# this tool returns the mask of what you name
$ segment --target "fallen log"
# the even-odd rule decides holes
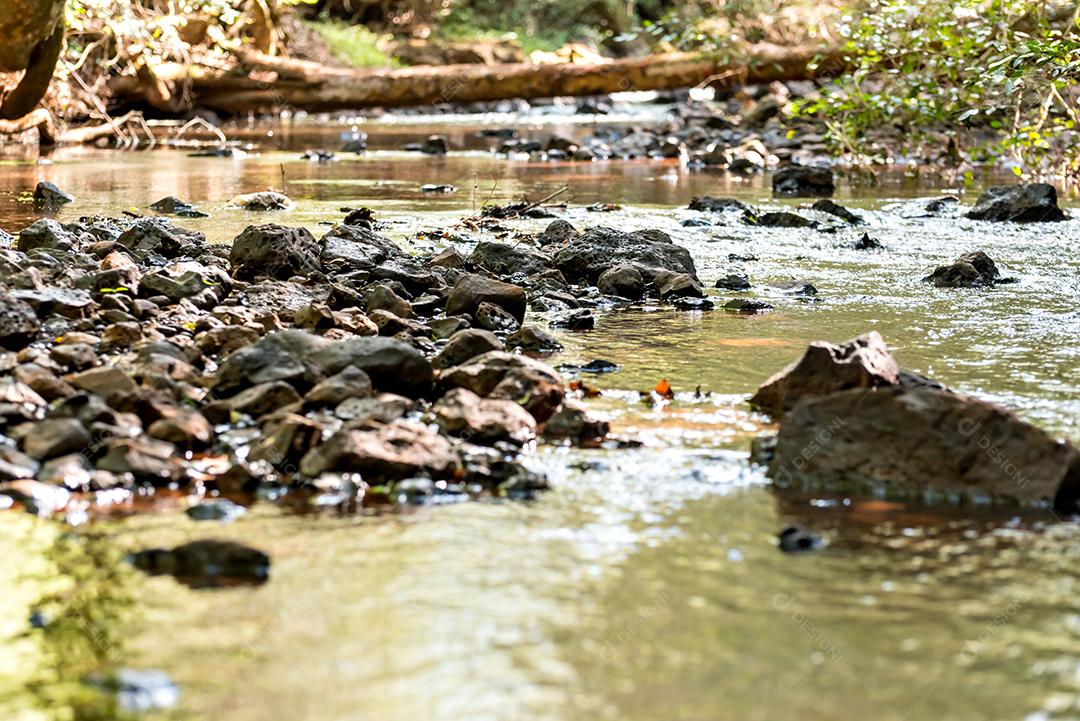
[[[38,108],[16,120],[8,120],[0,119],[0,136],[17,135],[37,128],[38,134],[38,141],[40,145],[47,146],[54,145],[56,140],[56,129],[52,115],[47,109]]]
[[[101,124],[70,128],[60,133],[55,142],[60,145],[75,145],[92,143],[102,138],[114,137],[120,134],[120,129],[138,115],[134,112],[130,112],[122,116]]]
[[[196,66],[161,64],[153,71],[158,80],[181,83],[190,91],[193,104],[225,113],[238,113],[290,107],[311,111],[345,110],[368,107],[393,107],[564,96],[602,95],[616,92],[672,89],[694,86],[718,77],[728,84],[769,82],[832,76],[846,67],[841,50],[816,46],[786,47],[764,44],[749,47],[739,60],[709,53],[674,53],[591,64],[519,64],[423,66],[399,69],[331,68],[307,61],[267,55],[248,48],[235,52],[241,66],[264,77],[221,74]],[[157,102],[154,88],[129,75],[113,79],[110,86],[115,98],[128,101]]]

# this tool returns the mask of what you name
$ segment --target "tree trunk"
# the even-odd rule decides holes
[[[0,72],[25,71],[17,85],[9,91],[0,85],[0,120],[16,120],[30,113],[46,92],[58,57],[63,45],[63,20],[64,0],[0,0]]]
[[[392,107],[564,96],[598,95],[624,91],[658,90],[690,87],[715,78],[730,83],[756,83],[829,76],[840,72],[845,65],[839,49],[815,47],[785,47],[763,44],[750,47],[746,61],[732,61],[715,54],[676,53],[587,65],[549,64],[456,65],[380,70],[331,68],[307,61],[269,56],[249,49],[236,53],[242,64],[252,70],[275,75],[276,79],[265,80],[233,75],[214,75],[201,68],[165,63],[154,68],[157,79],[188,82],[195,105],[231,114],[291,107],[314,112],[376,107]],[[115,78],[110,87],[118,99],[146,101],[148,89],[136,77]]]

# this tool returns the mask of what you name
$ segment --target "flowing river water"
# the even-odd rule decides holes
[[[1054,434],[1080,443],[1080,221],[1019,227],[993,226],[957,218],[905,218],[895,203],[941,195],[948,181],[887,172],[878,186],[844,183],[835,199],[865,215],[869,226],[836,232],[755,228],[735,223],[682,227],[692,195],[732,196],[760,206],[798,206],[770,198],[765,179],[688,172],[672,162],[541,163],[493,158],[464,126],[455,126],[450,140],[478,149],[439,159],[395,151],[398,139],[436,128],[389,129],[371,139],[375,152],[320,165],[298,160],[298,146],[337,144],[337,128],[261,139],[262,152],[238,159],[191,158],[176,149],[136,153],[68,149],[43,165],[18,160],[0,164],[0,228],[13,232],[36,217],[18,194],[47,178],[78,197],[59,217],[116,213],[172,194],[194,203],[211,217],[177,221],[225,244],[247,225],[268,218],[223,207],[236,194],[285,185],[297,208],[272,215],[272,222],[310,226],[339,219],[341,206],[371,206],[392,236],[416,251],[478,237],[466,228],[416,241],[417,230],[449,228],[487,201],[538,199],[568,185],[562,216],[577,226],[658,227],[690,249],[704,282],[740,267],[777,310],[756,317],[641,306],[601,312],[595,331],[558,334],[566,349],[552,363],[612,360],[620,371],[584,379],[604,392],[587,404],[610,419],[615,433],[643,440],[642,448],[599,450],[539,448],[532,463],[548,472],[554,489],[532,502],[477,502],[377,513],[306,512],[261,502],[233,524],[193,523],[175,502],[129,518],[97,517],[75,528],[17,513],[0,513],[0,719],[114,719],[121,713],[85,679],[115,668],[163,670],[180,691],[175,706],[141,713],[142,718],[246,721],[445,720],[816,720],[947,721],[1080,719],[1080,526],[1045,515],[1015,517],[977,507],[927,508],[880,499],[851,499],[777,492],[748,460],[749,441],[768,424],[745,405],[746,396],[814,339],[840,341],[875,328],[890,342],[902,364],[958,389],[1008,406]],[[123,553],[199,538],[235,539],[271,555],[270,582],[257,587],[198,590],[132,570]],[[1017,284],[967,291],[935,289],[919,281],[936,266],[974,248],[985,250]],[[777,551],[775,533],[792,522],[810,526],[829,539],[819,553],[791,556]],[[663,377],[678,392],[673,403],[655,408],[638,400]],[[821,294],[813,303],[768,286],[791,279],[813,282]],[[849,248],[865,229],[886,247],[874,253]],[[417,191],[422,183],[453,183],[458,193],[430,196]],[[548,221],[507,221],[515,229],[540,230]],[[597,201],[624,206],[606,214],[584,209]],[[33,623],[39,606],[64,623]],[[986,181],[978,181],[959,196],[970,204]]]

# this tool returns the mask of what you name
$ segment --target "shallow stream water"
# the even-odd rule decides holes
[[[261,142],[262,151],[240,159],[191,158],[176,149],[137,153],[69,149],[44,164],[13,160],[0,165],[0,227],[12,233],[37,217],[19,194],[46,178],[78,197],[59,217],[114,213],[175,194],[211,214],[207,219],[177,221],[223,244],[261,217],[223,207],[233,195],[277,186],[298,202],[271,221],[311,227],[341,218],[340,207],[370,206],[388,224],[387,233],[417,251],[455,241],[465,251],[482,235],[466,227],[417,241],[417,230],[451,227],[485,203],[544,197],[567,185],[559,215],[579,227],[661,228],[690,249],[704,283],[740,268],[777,310],[756,317],[639,306],[602,312],[594,332],[559,334],[566,347],[553,364],[609,359],[621,369],[584,380],[604,392],[588,405],[609,417],[617,434],[642,440],[643,448],[593,451],[540,448],[533,462],[548,473],[554,489],[530,503],[478,502],[375,514],[302,513],[261,502],[233,524],[195,523],[174,507],[126,518],[97,518],[73,530],[21,514],[0,513],[0,719],[111,719],[118,712],[82,681],[111,668],[161,669],[177,684],[178,703],[143,718],[273,721],[556,719],[803,721],[848,718],[889,721],[1080,718],[1080,525],[1045,515],[1013,517],[979,508],[923,508],[888,501],[777,493],[748,461],[749,441],[768,424],[744,405],[747,395],[816,339],[839,341],[876,328],[894,348],[901,363],[958,389],[1008,406],[1054,434],[1080,443],[1080,221],[1007,228],[955,218],[904,218],[895,203],[950,192],[970,204],[991,177],[959,190],[946,178],[887,173],[876,187],[846,181],[835,199],[865,215],[868,227],[835,232],[754,228],[717,218],[711,227],[682,227],[693,195],[733,196],[760,206],[799,206],[770,198],[765,179],[689,172],[672,162],[542,163],[494,158],[481,148],[438,160],[393,150],[409,130],[372,131],[374,152],[321,165],[298,160],[299,145],[338,143],[336,127]],[[239,540],[271,555],[270,582],[255,588],[192,590],[167,577],[144,577],[124,562],[123,552],[210,537]],[[934,289],[919,281],[936,266],[972,249],[984,249],[1017,284],[968,291]],[[824,532],[829,546],[814,555],[788,556],[776,550],[775,533],[793,522]],[[768,284],[793,279],[811,281],[821,293],[816,301],[794,298]],[[663,377],[678,391],[673,403],[655,408],[638,400]],[[33,629],[31,610],[41,605],[67,622]],[[886,246],[876,253],[849,249],[864,230]],[[430,196],[417,190],[424,183],[453,183],[458,193]],[[549,221],[507,221],[514,229],[539,230]],[[624,206],[606,214],[584,209],[596,201]],[[460,147],[473,131],[458,125]]]

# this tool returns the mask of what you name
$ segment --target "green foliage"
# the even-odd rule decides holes
[[[352,25],[337,21],[323,20],[325,21],[310,21],[310,25],[321,37],[329,49],[338,60],[353,67],[390,67],[397,64],[380,48],[384,37],[373,32],[361,25]]]
[[[596,29],[594,22],[588,11],[584,12],[581,0],[535,0],[531,2],[496,0],[472,0],[454,6],[442,20],[438,30],[439,36],[454,40],[477,39],[497,39],[512,31],[526,54],[537,50],[552,51],[575,41],[600,41],[602,33]]]
[[[686,50],[698,49],[721,50],[735,37],[742,41],[758,42],[767,38],[758,19],[768,15],[776,8],[776,0],[692,0],[684,3],[676,3],[674,7],[661,13],[656,21],[644,20],[642,24],[644,32],[654,44],[663,44]],[[663,9],[662,4],[657,4],[658,8]]]
[[[859,155],[877,135],[899,134],[914,145],[945,134],[960,139],[976,159],[1007,152],[1028,165],[1040,164],[1051,154],[1057,140],[1073,129],[1076,111],[1067,89],[1080,75],[1080,45],[1072,28],[1055,29],[1043,15],[1043,4],[1021,0],[872,0],[857,18],[846,17],[840,29],[852,68],[820,97],[795,106],[796,114],[824,119],[836,149]]]

